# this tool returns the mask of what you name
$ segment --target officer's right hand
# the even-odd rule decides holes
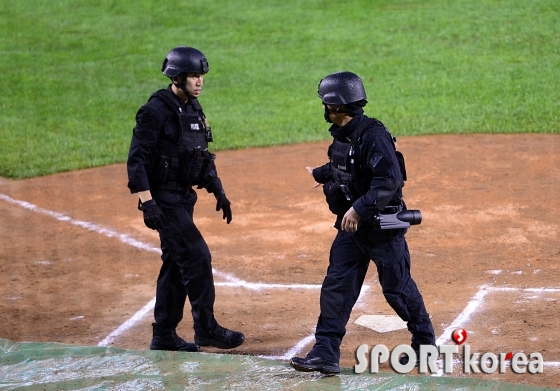
[[[156,203],[154,199],[141,203],[141,209],[143,213],[144,221],[145,225],[149,228],[155,230],[161,229],[163,226],[163,219],[164,215],[160,208]]]
[[[314,168],[309,166],[306,167],[306,168],[310,174],[312,176],[313,176],[313,172]],[[316,182],[314,183],[314,187],[316,187],[320,186],[320,183]]]
[[[348,232],[353,232],[357,231],[360,218],[361,218],[359,214],[355,211],[353,207],[350,207],[343,217],[342,221],[341,222],[341,229]]]

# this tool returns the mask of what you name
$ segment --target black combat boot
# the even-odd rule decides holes
[[[418,345],[412,344],[411,345],[412,349],[415,351],[416,355],[416,360],[415,367],[419,367],[420,363],[420,349]],[[406,354],[404,354],[400,356],[398,360],[401,365],[407,365],[410,360],[409,356]],[[427,358],[431,357],[428,353]],[[435,345],[437,349],[437,347],[435,344],[434,347]]]
[[[398,360],[401,365],[407,365],[410,360],[410,357],[406,354],[404,354],[400,356]],[[418,367],[420,362],[420,354],[419,349],[413,348],[416,354],[416,360],[415,367]]]
[[[204,334],[195,332],[195,338],[194,336],[195,343],[201,346],[213,346],[217,348],[224,349],[229,349],[234,348],[240,345],[244,342],[245,337],[243,333],[237,332],[217,325],[211,332]]]
[[[153,324],[153,337],[150,346],[150,350],[161,350],[176,351],[195,352],[199,351],[199,347],[196,343],[188,342],[184,340],[178,336],[175,329],[165,329]]]
[[[316,371],[326,375],[331,375],[338,374],[340,371],[338,363],[329,361],[317,356],[309,356],[309,355],[304,358],[297,357],[293,357],[290,361],[291,366],[298,371],[309,372]]]

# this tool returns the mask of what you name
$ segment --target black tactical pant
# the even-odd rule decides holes
[[[377,239],[372,239],[372,233],[361,230],[355,233],[346,232],[339,229],[338,233],[331,247],[329,265],[322,287],[320,299],[320,313],[315,334],[316,342],[309,356],[317,356],[338,363],[340,358],[340,347],[352,309],[358,298],[371,259],[375,263],[384,297],[401,319],[407,323],[408,330],[412,333],[412,345],[417,346],[421,344],[435,345],[435,334],[420,292],[410,274],[410,257],[405,237],[405,230],[375,231]]]
[[[156,299],[154,314],[156,325],[166,329],[175,329],[182,319],[185,302],[188,296],[194,323],[194,329],[197,334],[204,335],[214,328],[216,324],[213,308],[215,299],[215,291],[212,270],[210,251],[204,239],[193,221],[193,210],[197,195],[193,191],[183,194],[159,191],[153,194],[154,198],[164,214],[164,228],[159,230],[162,254],[162,264],[157,282]]]

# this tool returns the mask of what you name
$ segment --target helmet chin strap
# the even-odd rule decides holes
[[[345,113],[352,117],[356,116],[354,115],[359,115],[364,114],[364,111],[362,107],[355,105],[351,104],[346,106],[346,110],[344,112],[338,109],[342,106],[337,106],[337,110],[330,110],[326,104],[324,104],[324,117],[327,123],[332,123],[332,120],[330,118],[330,114],[333,113]]]
[[[187,90],[186,85],[186,77],[183,77],[183,82],[181,83],[176,83],[171,77],[171,80],[173,84],[176,88],[181,90],[186,95],[189,100],[196,98],[190,94],[189,93]]]
[[[333,123],[330,117],[330,114],[333,113],[344,113],[340,109],[341,106],[336,106],[336,109],[329,109],[327,104],[323,104],[324,106],[324,117],[327,123]]]
[[[330,114],[331,110],[325,105],[324,106],[324,117],[326,122],[328,123],[332,123],[332,120],[330,118]]]

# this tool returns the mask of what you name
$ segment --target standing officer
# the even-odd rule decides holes
[[[365,90],[361,79],[352,72],[338,72],[329,75],[320,81],[318,92],[324,106],[326,122],[333,123],[329,130],[334,139],[327,152],[331,162],[314,169],[307,167],[317,184],[324,184],[323,188],[329,208],[337,216],[335,227],[338,231],[330,251],[329,264],[320,295],[320,314],[315,332],[316,343],[305,358],[293,357],[290,364],[298,371],[318,371],[324,374],[339,374],[340,347],[352,309],[358,298],[370,261],[375,263],[383,293],[387,301],[399,316],[407,323],[408,329],[412,334],[412,348],[418,353],[420,344],[436,345],[434,331],[421,295],[410,274],[410,256],[405,238],[406,228],[381,230],[376,222],[380,214],[393,214],[406,209],[402,196],[402,189],[405,180],[404,161],[396,151],[393,138],[382,123],[376,119],[365,117],[363,108],[367,103]],[[408,363],[408,356],[401,356],[401,364]]]
[[[192,186],[206,189],[208,193],[213,193],[217,201],[216,210],[222,210],[224,219],[230,224],[232,217],[231,208],[217,173],[214,161],[215,155],[208,151],[208,142],[212,142],[212,133],[198,99],[202,89],[204,76],[209,70],[207,59],[198,49],[183,46],[172,49],[165,58],[162,69],[163,74],[171,79],[169,86],[152,94],[147,103],[138,110],[129,153],[127,167],[130,192],[139,195],[139,208],[143,213],[145,225],[159,232],[163,261],[157,282],[156,301],[154,311],[153,336],[150,346],[151,350],[198,351],[200,346],[213,346],[224,349],[237,347],[244,342],[244,334],[220,327],[214,316],[215,292],[209,248],[193,221],[193,211],[197,195]],[[187,342],[177,335],[176,328],[182,319],[185,302],[188,296],[194,323],[195,343]]]

